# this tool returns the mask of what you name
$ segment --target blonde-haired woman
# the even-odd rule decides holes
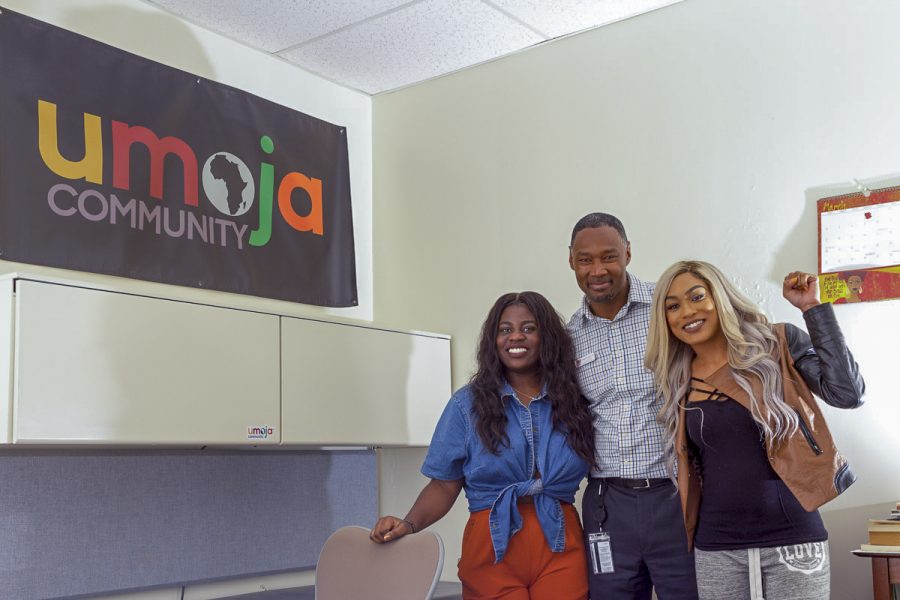
[[[815,276],[795,271],[784,278],[783,296],[802,312],[809,334],[790,324],[774,324],[713,265],[699,261],[681,261],[668,268],[655,287],[645,364],[653,372],[664,403],[659,416],[666,430],[670,471],[677,480],[689,542],[694,548],[700,599],[829,599],[830,575],[826,530],[816,509],[842,492],[856,479],[845,460],[838,454],[813,393],[832,406],[851,409],[861,405],[865,386],[829,304],[819,304]]]

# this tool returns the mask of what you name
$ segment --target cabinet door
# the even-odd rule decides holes
[[[19,280],[16,291],[15,382],[13,420],[13,441],[19,443],[182,444],[271,444],[279,442],[278,323],[277,316],[67,286]]]
[[[7,278],[0,279],[0,444],[6,444],[11,442],[12,425],[11,420],[12,410],[13,370],[14,311],[13,288],[13,278]]]
[[[448,338],[289,318],[282,318],[282,407],[283,443],[327,445],[336,444],[363,445],[427,445],[437,421],[450,395],[450,351]]]

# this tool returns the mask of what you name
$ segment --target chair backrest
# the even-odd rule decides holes
[[[316,600],[429,600],[434,592],[442,569],[444,552],[442,540],[435,532],[427,531],[407,535],[396,541],[385,544],[376,544],[369,539],[369,530],[361,527],[347,526],[338,530],[329,537],[320,553],[316,571]]]

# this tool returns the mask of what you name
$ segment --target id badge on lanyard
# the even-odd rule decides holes
[[[606,520],[605,497],[604,499],[605,485],[601,482],[598,486],[598,491],[594,513],[594,518],[596,522],[596,532],[588,533],[588,551],[590,555],[593,574],[597,575],[615,572],[614,563],[611,548],[611,538],[609,532],[603,531],[603,524]]]
[[[595,575],[610,573],[615,572],[611,548],[610,536],[608,532],[601,531],[596,533],[592,533],[588,535],[589,549],[593,571]]]

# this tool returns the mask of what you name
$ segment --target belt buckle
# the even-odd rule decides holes
[[[637,486],[636,485],[634,489],[646,489],[651,487],[650,483],[649,478],[643,478],[644,485]]]

